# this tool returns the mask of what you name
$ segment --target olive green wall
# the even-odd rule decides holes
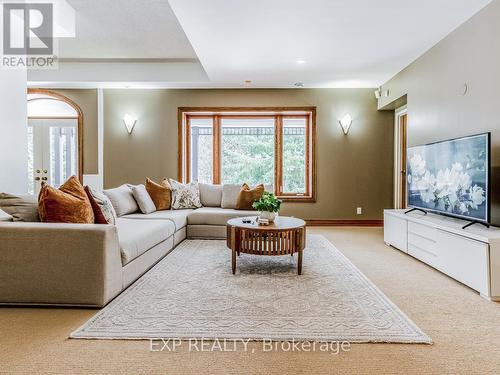
[[[499,46],[500,26],[500,0],[495,0],[392,79],[383,86],[383,90],[389,89],[391,96],[380,98],[379,107],[393,109],[392,103],[407,94],[408,122],[408,142],[410,146],[484,132],[492,131],[492,176],[491,196],[492,200],[491,219],[494,224],[500,225],[500,148],[500,117],[498,111],[500,100],[500,50]],[[468,85],[468,92],[463,96],[464,84]]]
[[[382,219],[382,209],[391,207],[393,190],[392,181],[393,159],[393,113],[378,111],[373,89],[263,89],[217,90],[213,89],[189,90],[158,89],[154,90],[104,90],[104,184],[107,189],[126,182],[141,183],[147,176],[156,179],[177,176],[177,144],[178,132],[177,107],[232,106],[317,106],[317,203],[286,203],[281,213],[311,219]],[[354,119],[348,136],[344,136],[337,120],[349,112]],[[127,134],[122,118],[127,113],[133,114],[138,119],[132,135]],[[356,207],[363,207],[363,215],[355,215]]]
[[[98,136],[97,115],[97,89],[50,89],[49,90],[62,94],[76,103],[81,109],[83,113],[83,159],[84,170],[83,174],[98,174],[98,155],[97,140]]]

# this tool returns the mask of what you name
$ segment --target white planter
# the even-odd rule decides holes
[[[269,221],[269,222],[273,222],[275,220],[276,214],[277,213],[266,211],[262,211],[259,216],[259,218],[264,219],[270,220]]]

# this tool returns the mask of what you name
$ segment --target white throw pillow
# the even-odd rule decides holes
[[[130,187],[124,184],[116,188],[105,190],[102,192],[108,197],[112,204],[115,210],[118,217],[128,214],[134,213],[139,210],[136,200],[135,200]]]
[[[156,211],[156,207],[154,203],[146,189],[144,185],[140,184],[141,185],[131,186],[132,193],[140,209],[143,214],[149,214]]]
[[[169,180],[172,190],[172,204],[171,206],[173,210],[181,209],[198,208],[202,207],[200,199],[199,187],[197,182],[192,182],[188,184],[183,184],[175,180],[171,179]]]

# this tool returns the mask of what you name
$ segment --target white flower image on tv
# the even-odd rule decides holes
[[[410,172],[408,180],[411,190],[418,191],[423,202],[427,204],[433,202],[437,208],[450,212],[459,212],[462,214],[468,214],[471,208],[476,210],[486,199],[484,189],[477,185],[472,186],[472,179],[470,175],[461,163],[455,162],[451,168],[442,169],[438,170],[436,175],[432,174],[427,168],[425,159],[418,153],[412,156],[409,161]]]

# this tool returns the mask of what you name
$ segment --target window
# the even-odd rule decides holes
[[[274,143],[275,135],[274,118],[252,118],[221,118],[221,183],[226,184],[236,184],[244,182],[254,185],[261,183],[272,185],[274,184],[275,156],[275,150]]]
[[[189,132],[190,136],[189,141],[191,155],[189,168],[190,174],[190,181],[196,181],[204,183],[211,183],[213,176],[213,122],[212,118],[192,118],[189,124]]]
[[[42,182],[46,182],[53,186],[58,187],[68,178],[72,175],[78,175],[82,179],[81,137],[82,119],[81,110],[67,98],[55,93],[39,89],[29,89],[27,106],[28,120],[28,192],[37,195],[41,187]]]
[[[302,201],[315,201],[314,161],[315,107],[282,109],[264,108],[256,110],[234,109],[180,108],[179,117],[179,179],[185,182],[196,181],[205,183],[240,184],[244,182],[254,185],[261,183],[274,186],[274,194],[285,200]]]

